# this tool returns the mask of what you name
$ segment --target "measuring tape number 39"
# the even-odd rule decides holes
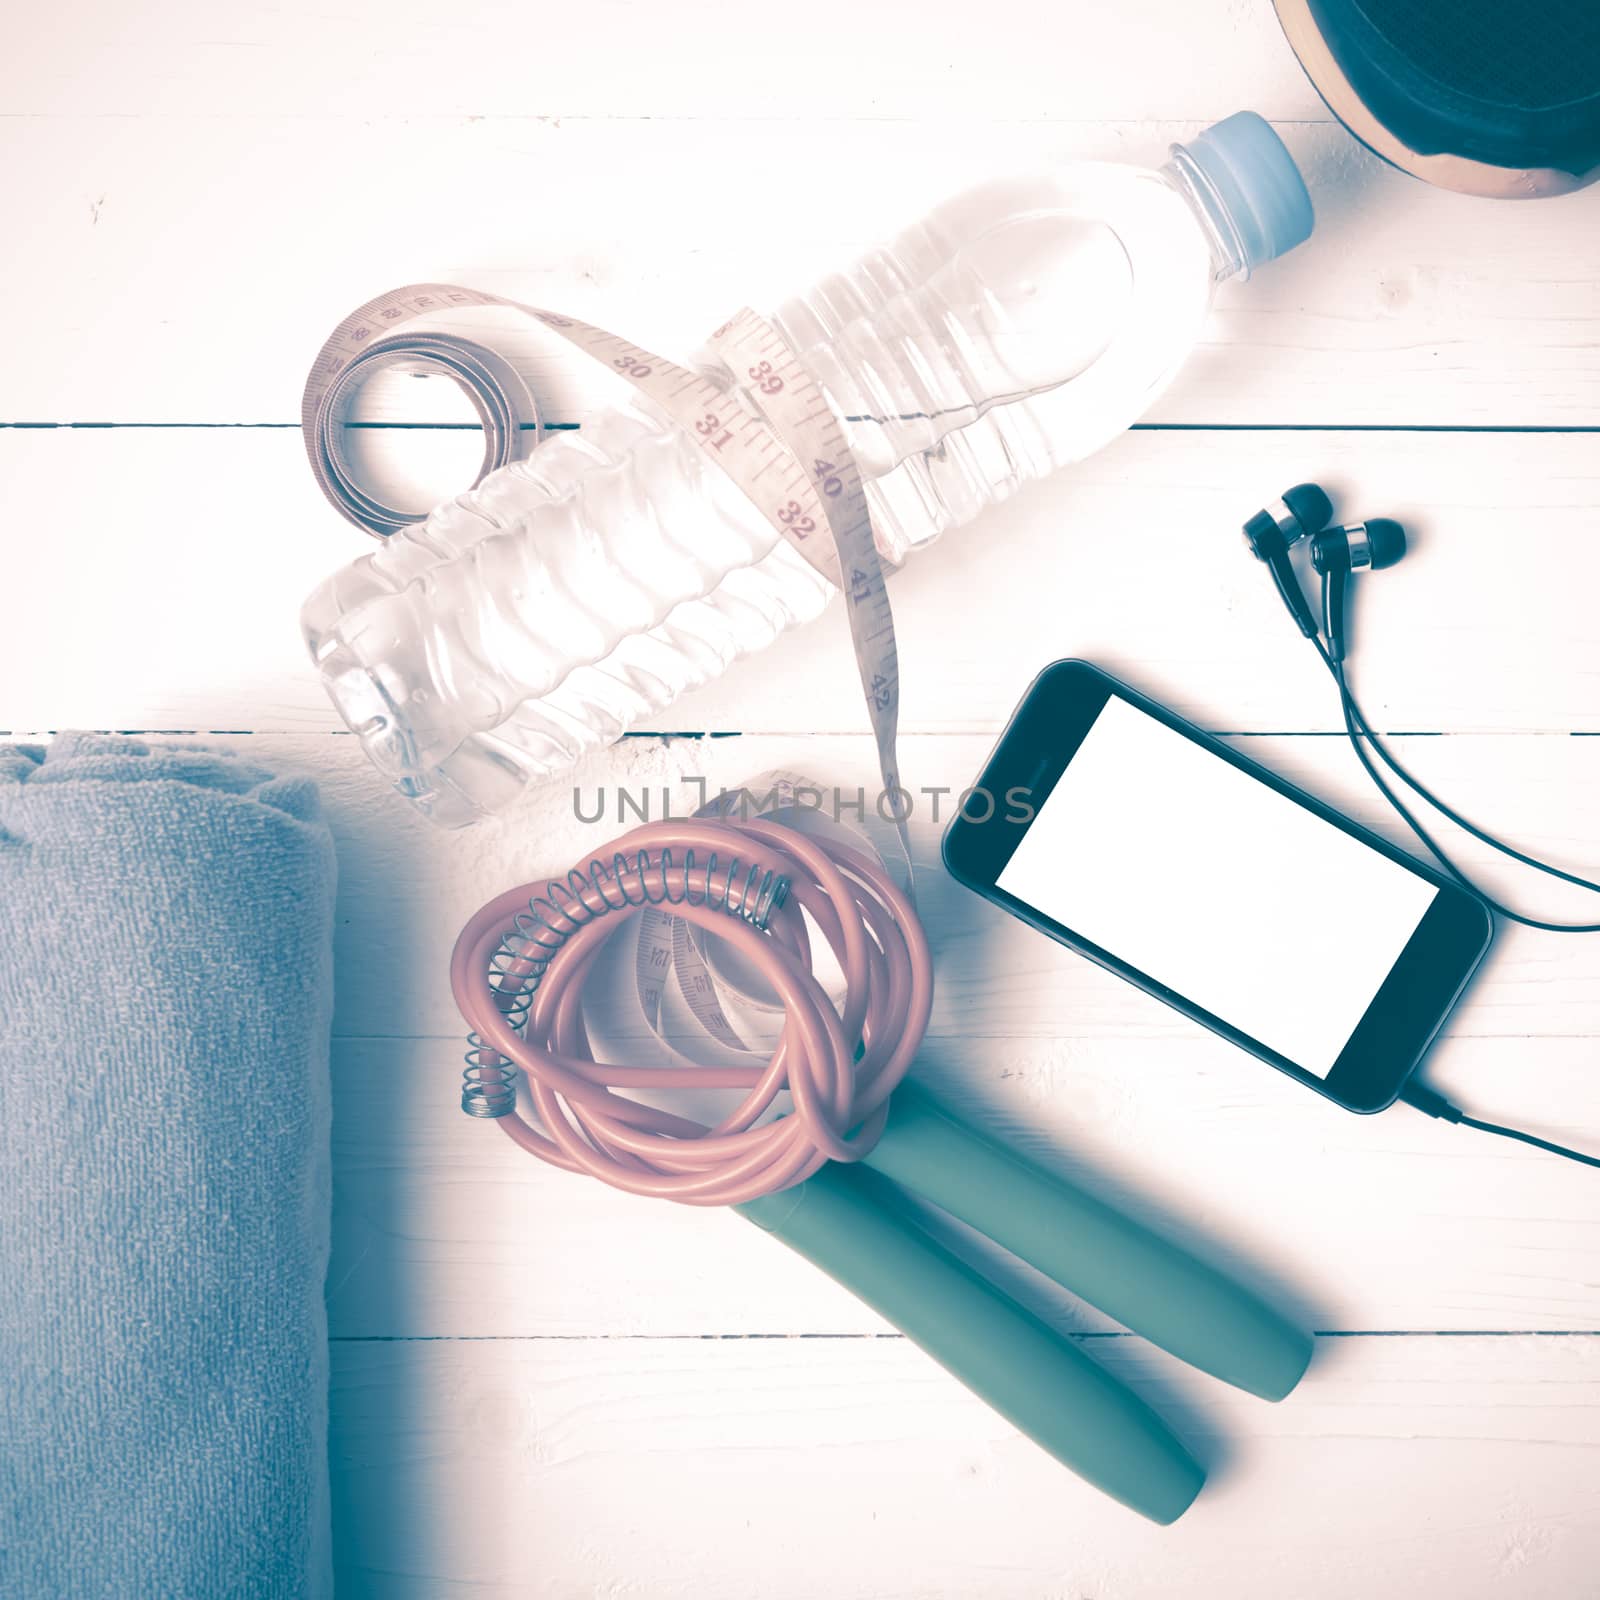
[[[711,343],[757,410],[709,380],[587,322],[481,291],[449,285],[423,284],[390,290],[343,319],[321,349],[307,381],[302,402],[302,427],[312,469],[326,496],[348,520],[382,538],[419,519],[380,502],[360,486],[342,448],[345,407],[357,388],[382,366],[447,375],[467,393],[485,430],[485,456],[478,478],[520,456],[522,429],[539,424],[537,405],[519,375],[495,352],[454,334],[390,332],[409,321],[458,307],[502,306],[528,315],[617,373],[672,418],[806,561],[842,591],[887,800],[909,868],[908,795],[901,785],[896,750],[899,701],[898,659],[891,612],[862,479],[840,422],[802,361],[773,324],[745,308],[712,333]]]

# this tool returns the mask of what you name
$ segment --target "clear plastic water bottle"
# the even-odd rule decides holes
[[[430,816],[451,827],[504,807],[528,783],[554,774],[823,608],[833,591],[674,422],[642,398],[555,436],[328,580],[310,597],[301,616],[306,639],[332,698],[377,765]],[[854,266],[786,304],[773,318],[840,417],[865,479],[880,553],[894,564],[1020,487],[1107,444],[1152,404],[1196,342],[1216,285],[1249,272],[1309,237],[1311,202],[1289,153],[1262,118],[1240,112],[1177,147],[1160,170],[1085,162],[968,191]],[[731,391],[736,377],[708,356],[699,369]]]

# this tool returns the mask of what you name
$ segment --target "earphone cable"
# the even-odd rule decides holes
[[[1357,728],[1358,724],[1382,755],[1382,746],[1345,685],[1343,672],[1318,639],[1313,640],[1340,689],[1347,734],[1359,760],[1377,787],[1452,878],[1508,919],[1531,928],[1557,932],[1600,931],[1600,925],[1548,924],[1512,911],[1483,893],[1448,856],[1386,782],[1363,747]],[[1470,1117],[1436,1092],[1413,1082],[1402,1091],[1400,1098],[1426,1114],[1481,1131],[1516,1140],[1580,1164],[1600,1168],[1599,1158],[1522,1131]],[[1426,799],[1433,800],[1431,794],[1390,760],[1389,764]],[[1492,845],[1497,842],[1482,835],[1469,822],[1460,824]],[[1441,805],[1439,809],[1457,820],[1456,814]],[[1597,887],[1580,879],[1573,880],[1588,888]]]
[[[1542,873],[1593,892],[1600,892],[1600,883],[1532,856],[1495,837],[1454,810],[1418,779],[1390,752],[1370,725],[1349,687],[1342,663],[1335,663],[1336,675],[1343,701],[1353,715],[1357,726],[1373,745],[1382,760],[1405,784],[1451,821],[1492,849]],[[1587,931],[1589,925],[1583,925],[1573,931]]]
[[[1390,754],[1361,709],[1349,687],[1342,664],[1334,659],[1319,637],[1311,638],[1339,693],[1346,734],[1357,757],[1377,788],[1452,879],[1508,920],[1541,931],[1576,933],[1600,931],[1600,924],[1551,923],[1520,914],[1484,893],[1458,866],[1385,780],[1365,747],[1362,736],[1401,782],[1472,836],[1500,852],[1541,871],[1597,893],[1600,885],[1529,856],[1494,838],[1450,808]],[[1520,1130],[1470,1117],[1439,1093],[1412,1082],[1400,1093],[1403,1100],[1425,1114],[1480,1131],[1511,1139],[1592,1168],[1600,1168],[1600,1158]]]
[[[1600,1168],[1600,1157],[1587,1154],[1517,1129],[1480,1120],[1467,1115],[1437,1092],[1412,1082],[1401,1093],[1402,1100],[1427,1115],[1484,1132],[1512,1139],[1587,1166]]]
[[[1500,853],[1545,874],[1598,894],[1600,884],[1531,856],[1499,840],[1458,813],[1409,772],[1390,751],[1365,716],[1349,686],[1342,663],[1335,661],[1320,638],[1311,638],[1339,693],[1346,734],[1358,759],[1378,789],[1443,868],[1456,881],[1507,920],[1536,930],[1558,933],[1600,933],[1600,923],[1554,922],[1527,916],[1486,893],[1454,861],[1379,772],[1362,740],[1370,743],[1372,750],[1403,784],[1470,835]]]
[[[1462,1126],[1512,1139],[1591,1167],[1600,1168],[1600,1157],[1589,1155],[1517,1129],[1482,1121],[1463,1114],[1458,1120]]]

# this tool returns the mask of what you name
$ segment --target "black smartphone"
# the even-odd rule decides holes
[[[943,842],[944,862],[957,881],[1354,1112],[1375,1112],[1393,1103],[1489,947],[1494,919],[1479,897],[1088,663],[1069,659],[1045,668],[1023,698]]]

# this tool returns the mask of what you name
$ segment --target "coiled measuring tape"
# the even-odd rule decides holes
[[[586,322],[474,289],[424,283],[387,291],[346,317],[325,342],[309,374],[302,400],[302,429],[313,472],[325,495],[347,519],[380,538],[422,518],[384,504],[360,486],[344,452],[342,439],[348,402],[362,383],[382,367],[447,375],[467,393],[484,427],[485,453],[479,477],[520,457],[523,431],[540,429],[536,403],[518,374],[491,350],[454,334],[394,334],[408,322],[455,308],[505,307],[530,316],[617,373],[672,418],[812,566],[842,591],[886,796],[908,866],[907,794],[900,781],[896,747],[899,701],[898,657],[890,607],[861,477],[841,424],[815,381],[775,326],[747,308],[714,331],[710,341],[756,407],[754,411],[707,379]]]

